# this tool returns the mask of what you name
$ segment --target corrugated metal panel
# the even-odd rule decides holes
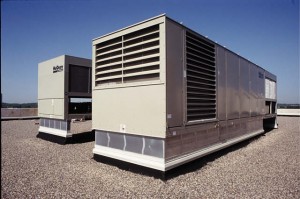
[[[217,46],[217,59],[218,77],[218,96],[217,94],[218,100],[217,99],[218,107],[218,119],[221,120],[225,120],[226,118],[226,76],[227,76],[226,71],[226,67],[225,50],[223,47]]]
[[[187,121],[198,121],[216,118],[216,78],[215,55],[215,46],[211,43],[204,39],[194,34],[187,31],[186,34],[186,71],[187,101]]]
[[[250,67],[250,110],[251,116],[255,116],[258,115],[258,88],[257,81],[258,71],[257,67],[253,64],[251,62]]]
[[[257,89],[258,101],[258,113],[259,115],[263,115],[265,111],[265,84],[264,86],[265,82],[264,71],[262,68],[258,67],[257,81],[256,82],[258,90]]]
[[[244,59],[240,58],[240,98],[240,116],[241,118],[250,116],[250,97],[249,88],[250,90],[249,83],[249,62]]]
[[[227,119],[235,119],[239,118],[240,106],[239,85],[239,77],[240,79],[239,70],[239,60],[237,56],[229,51],[226,51],[226,55],[227,73],[226,95],[227,109]]]

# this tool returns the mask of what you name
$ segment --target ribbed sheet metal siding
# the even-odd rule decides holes
[[[215,50],[215,46],[211,43],[204,39],[194,34],[187,31],[186,34],[186,69],[187,103],[187,122],[195,121],[199,121],[212,119],[216,119],[216,83]]]

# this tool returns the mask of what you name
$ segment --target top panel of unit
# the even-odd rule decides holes
[[[78,65],[84,67],[92,67],[92,61],[93,60],[89,59],[78,57],[73,56],[65,55],[66,64],[73,65]]]
[[[172,22],[176,24],[186,30],[200,37],[209,42],[214,44],[217,47],[223,48],[233,53],[239,57],[248,61],[260,68],[264,69],[247,59],[241,56],[227,48],[202,35],[195,31],[170,18],[164,14],[162,14],[135,24],[107,34],[94,39],[93,41],[93,45],[97,45],[98,44],[112,39],[121,36],[143,29],[152,25],[160,24],[162,23],[166,23],[167,21]],[[268,73],[270,77],[270,78],[275,79],[277,77],[269,72]]]
[[[112,39],[113,38],[127,34],[135,31],[153,25],[163,23],[165,22],[166,18],[165,14],[163,14],[158,16],[157,16],[143,21],[126,27],[118,30],[93,39],[93,45],[97,44],[97,43]]]
[[[55,57],[51,59],[46,60],[39,63],[40,64],[51,62],[57,62],[67,60],[71,60],[72,62],[81,61],[82,61],[86,63],[91,63],[91,59],[84,58],[78,57],[67,55],[61,55],[56,57]]]

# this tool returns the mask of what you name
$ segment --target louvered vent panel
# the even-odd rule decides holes
[[[96,69],[95,74],[96,86],[103,84],[137,82],[152,80],[158,80],[160,67],[159,63],[160,59],[159,54],[159,25],[155,25],[129,34],[100,43],[96,45]]]
[[[96,46],[96,55],[95,66],[96,64],[95,71],[95,77],[96,85],[107,83],[121,83],[122,81],[122,37],[118,37],[98,44]]]
[[[193,121],[216,119],[216,78],[215,55],[215,46],[204,39],[191,33],[186,32],[186,65],[187,105],[187,122]]]

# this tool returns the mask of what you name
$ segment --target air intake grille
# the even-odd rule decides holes
[[[159,54],[159,25],[155,25],[150,27],[127,34],[104,42],[99,43],[96,45],[95,68],[95,85],[97,86],[105,84],[118,84],[132,82],[136,82],[151,80],[159,80],[159,71],[160,67],[159,63],[160,59]]]
[[[187,101],[187,122],[193,121],[216,119],[216,79],[215,56],[215,46],[204,39],[191,33],[186,32],[186,69]]]

